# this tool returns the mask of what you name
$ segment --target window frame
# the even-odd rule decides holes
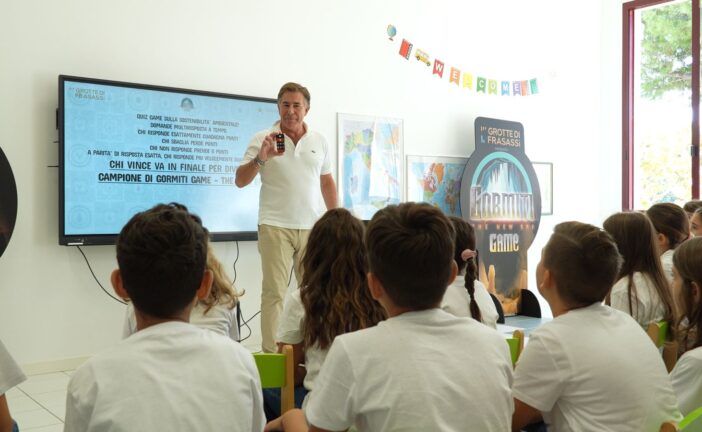
[[[634,57],[635,14],[638,10],[666,3],[672,3],[676,0],[634,0],[623,4],[622,87],[622,210],[633,210],[634,202],[634,154],[635,150],[634,141],[634,115],[635,111],[634,100],[634,68],[636,59]],[[700,0],[691,0],[692,8],[692,22],[691,49],[692,55],[691,88],[692,92],[691,97],[692,118],[690,151],[691,159],[691,195],[692,199],[699,199],[700,161],[699,157],[700,137],[700,118],[699,114],[700,100]]]

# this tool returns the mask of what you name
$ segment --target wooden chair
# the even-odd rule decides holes
[[[660,321],[658,322],[653,322],[648,325],[647,333],[657,348],[662,348],[662,352],[663,360],[666,366],[667,371],[671,372],[677,361],[678,351],[678,342],[669,340],[669,323],[666,321]]]
[[[524,347],[524,334],[522,330],[515,330],[511,338],[506,339],[510,352],[513,367],[515,366],[518,359]]]
[[[675,423],[669,422],[664,422],[661,426],[659,430],[659,432],[675,432],[679,431],[679,430]]]
[[[289,410],[294,408],[295,401],[294,396],[294,364],[293,349],[291,345],[284,345],[281,353],[257,353],[253,354],[260,376],[262,388],[281,388],[281,415]]]

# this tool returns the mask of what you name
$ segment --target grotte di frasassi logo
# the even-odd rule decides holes
[[[479,262],[479,277],[491,293],[495,294],[502,303],[506,313],[516,313],[521,289],[528,289],[527,260],[527,251],[538,229],[541,210],[541,202],[538,183],[534,170],[524,152],[524,139],[523,126],[519,123],[481,117],[475,120],[476,149],[470,157],[465,169],[461,186],[461,209],[463,217],[475,227]]]

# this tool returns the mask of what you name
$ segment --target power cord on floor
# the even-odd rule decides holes
[[[249,338],[250,338],[253,332],[251,328],[248,323],[261,313],[261,310],[257,311],[252,317],[247,320],[243,315],[241,307],[241,301],[237,305],[237,311],[236,315],[237,323],[238,328],[240,337],[239,342],[243,342]],[[233,284],[236,280],[237,274],[236,267],[239,257],[239,245],[237,240],[236,243],[236,249],[237,251],[235,259],[233,263],[233,274],[234,272]],[[248,335],[242,338],[241,335],[242,326],[245,326],[248,331]],[[292,276],[294,269],[294,264],[290,271],[289,278],[287,286],[290,287]],[[243,318],[243,324],[241,323]]]

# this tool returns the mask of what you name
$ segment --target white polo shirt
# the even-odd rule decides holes
[[[309,129],[305,123],[306,132],[295,145],[289,137],[285,136],[286,151],[283,155],[270,158],[260,170],[262,185],[260,193],[259,216],[258,223],[292,229],[310,229],[322,213],[324,207],[321,199],[320,176],[331,173],[331,168],[328,143],[322,135]],[[251,140],[243,158],[241,165],[248,163],[256,157],[262,145],[264,138],[271,133],[280,133],[280,126],[278,121],[272,128],[258,133]]]
[[[686,415],[693,411],[697,408],[702,406],[702,346],[701,347],[688,351],[679,359],[670,375],[673,387],[678,399],[682,414]]]
[[[298,344],[302,343],[304,339],[304,335],[302,327],[305,314],[304,306],[301,301],[300,289],[296,289],[287,296],[278,329],[277,341],[287,344]],[[313,390],[314,382],[317,377],[328,352],[328,349],[320,349],[316,343],[315,345],[305,349],[305,362],[306,374],[304,380],[304,387],[308,390]],[[309,394],[304,398],[307,401]]]
[[[589,306],[569,311],[533,331],[516,367],[512,392],[515,398],[542,412],[548,430],[561,432],[594,431],[639,432],[658,430],[662,422],[682,420],[672,386],[660,354],[646,334],[631,316],[602,304],[596,303]]]
[[[632,288],[636,293],[635,299],[632,297],[632,303],[633,311],[629,309],[628,291],[629,277],[622,278],[615,283],[611,291],[610,300],[611,307],[631,315],[642,327],[647,327],[649,323],[661,321],[666,316],[666,308],[657,291],[652,279],[646,275],[640,272],[635,272],[632,278],[633,284]]]
[[[68,384],[65,421],[65,431],[109,431],[113,432],[152,431],[262,431],[265,424],[259,375],[252,354],[239,344],[224,336],[182,322],[170,321],[140,330],[102,353],[91,358],[74,372]]]
[[[507,344],[499,333],[472,319],[456,317],[439,309],[407,312],[380,322],[377,326],[340,335],[335,338],[319,374],[305,410],[308,423],[327,430],[340,431],[355,425],[358,431],[440,431],[444,432],[459,431],[502,432],[510,430],[513,405],[510,389],[512,382],[512,367]]]
[[[458,317],[463,317],[472,318],[470,311],[470,297],[465,286],[465,275],[459,275],[447,289],[444,295],[441,305],[441,309]],[[474,280],[474,296],[481,313],[481,322],[491,328],[496,329],[499,315],[490,295],[485,286],[480,281]]]
[[[191,310],[189,322],[197,327],[215,332],[229,337],[233,340],[238,342],[240,338],[238,325],[236,319],[236,308],[230,308],[226,305],[222,304],[215,304],[207,311],[208,306],[203,303],[198,301]],[[126,309],[122,337],[126,338],[137,332],[137,323],[133,303],[129,302]]]

